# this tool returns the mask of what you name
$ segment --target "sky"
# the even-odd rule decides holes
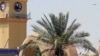
[[[69,12],[69,24],[75,19],[77,19],[76,23],[77,22],[81,24],[81,27],[77,30],[80,31],[84,31],[90,33],[90,36],[86,38],[93,44],[94,47],[98,48],[100,37],[100,24],[99,26],[100,22],[100,0],[28,0],[27,5],[27,14],[31,13],[31,18],[33,19],[29,20],[28,19],[27,26],[27,36],[31,34],[32,34],[33,30],[32,32],[32,27],[30,26],[37,24],[36,22],[37,20],[41,20],[41,17],[45,17],[43,15],[45,14],[47,16],[51,13],[55,14],[57,17],[60,12],[61,12],[65,14],[68,12]]]

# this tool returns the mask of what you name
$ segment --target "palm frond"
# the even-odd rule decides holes
[[[45,32],[45,30],[35,25],[32,25],[34,33],[35,32],[36,32],[41,35],[42,32]]]
[[[42,54],[50,50],[51,49],[46,49],[41,52]]]
[[[55,31],[52,24],[48,19],[45,14],[44,16],[46,19],[48,23],[48,25],[49,25],[51,30],[54,31]]]
[[[37,47],[37,43],[32,41],[29,41],[29,42],[19,47],[20,50],[23,50],[27,48]]]
[[[63,41],[64,42],[68,42],[68,39],[71,38],[71,37],[75,31],[80,25],[81,24],[73,24],[73,27],[72,25],[70,30],[68,27],[66,34],[65,32],[63,36],[62,35]],[[74,21],[75,23],[75,20]]]
[[[64,21],[63,26],[64,24],[63,28],[66,30],[68,22],[69,14],[69,12],[67,13],[65,18],[66,18]]]
[[[54,36],[55,30],[52,24],[44,14],[45,19],[42,18],[42,20],[38,20],[37,23],[41,25],[41,26],[45,28],[45,31],[46,29],[51,36]]]
[[[50,14],[50,18],[53,26],[55,30],[57,35],[60,36],[63,34],[66,28],[68,20],[68,16],[69,16],[68,14],[65,18],[65,14],[64,16],[61,12],[59,15],[59,18],[54,15],[55,14]]]
[[[35,26],[31,26],[33,27],[35,32],[36,32],[41,36],[37,37],[37,40],[40,40],[47,43],[51,43],[52,41],[52,37],[47,31],[40,28],[40,27],[33,25]]]
[[[73,44],[77,46],[82,47],[88,50],[90,50],[97,54],[98,56],[98,53],[96,49],[94,48],[90,42],[91,41],[89,41],[86,39],[82,37],[86,37],[82,35],[83,36],[79,35],[76,35],[79,37],[75,37],[75,36],[70,38],[67,44],[69,45],[73,45]],[[62,43],[65,45],[66,45],[66,42]],[[87,32],[86,35],[87,37]],[[82,34],[83,34],[83,33],[82,32]],[[80,37],[81,37],[81,38],[80,39]]]
[[[53,26],[55,30],[55,34],[57,35],[61,35],[60,32],[61,32],[59,26],[59,19],[53,14],[51,14],[49,15]]]
[[[76,19],[75,19],[68,28],[68,30],[73,28],[72,27],[76,21]]]
[[[98,51],[93,47],[91,46],[82,46],[85,48],[89,50],[90,50],[96,54],[96,56],[100,56],[99,55]]]
[[[73,37],[75,38],[70,38],[69,40],[69,44],[74,44],[85,45],[92,46],[92,44],[90,43],[91,42],[84,38]]]
[[[37,22],[39,24],[45,28],[47,30],[51,30],[50,26],[47,21],[42,18],[41,22],[39,19]]]
[[[82,47],[88,50],[90,50],[97,54],[98,54],[97,50],[94,48],[90,42],[91,41],[86,40],[88,39],[79,38],[75,38],[69,41],[71,43],[69,44],[74,44],[78,46]]]
[[[49,27],[50,25],[50,30],[47,31],[51,34],[52,38],[54,35],[53,33],[55,33],[55,30],[52,24],[48,19],[45,14],[44,16],[45,18],[48,23]]]
[[[79,32],[75,34],[74,37],[78,37],[78,38],[82,37],[86,37],[89,36],[89,33],[85,32]]]
[[[67,32],[70,33],[66,36],[68,37],[72,36],[72,35],[75,31],[75,30],[79,28],[80,24],[78,22],[77,24],[73,24],[73,26],[69,27],[67,30]]]
[[[63,13],[61,13],[59,14],[59,18],[58,18],[59,19],[58,22],[59,23],[58,26],[61,33],[60,33],[60,36],[62,35],[63,32],[65,31],[66,25],[64,26],[65,23],[64,20],[65,20],[65,15],[63,15]],[[64,28],[63,28],[64,27]]]

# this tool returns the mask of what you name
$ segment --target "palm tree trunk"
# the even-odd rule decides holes
[[[64,56],[64,52],[62,48],[62,45],[61,45],[57,46],[57,48],[55,50],[55,56]]]

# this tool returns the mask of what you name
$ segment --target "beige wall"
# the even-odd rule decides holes
[[[24,40],[26,36],[26,23],[23,23],[19,22],[21,23],[17,22],[8,22],[4,23],[0,23],[0,48],[15,48],[21,45]]]
[[[0,2],[5,2],[6,3],[6,7],[5,11],[1,11],[0,9],[0,48],[16,48],[21,45],[26,36],[26,27],[27,19],[22,17],[20,18],[15,17],[13,18],[11,17],[13,13],[14,14],[18,14],[19,15],[24,14],[26,17],[27,11],[27,0],[0,0]],[[22,10],[20,12],[16,12],[14,9],[14,3],[16,2],[21,2],[22,6]],[[6,19],[6,15],[8,14],[8,16]]]
[[[26,36],[26,23],[20,23],[14,22],[10,22],[9,25],[9,48],[15,48],[21,45],[24,40]]]
[[[8,43],[9,36],[9,25],[5,23],[3,24],[4,23],[0,23],[0,48],[8,48],[9,44],[8,46],[9,42]]]

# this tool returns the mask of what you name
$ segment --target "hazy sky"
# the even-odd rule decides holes
[[[100,0],[28,0],[28,5],[26,6],[28,6],[27,10],[28,8],[28,13],[31,13],[31,18],[33,19],[29,20],[28,19],[27,26],[27,35],[33,34],[32,33],[32,29],[31,25],[36,24],[36,20],[40,20],[41,18],[41,16],[42,18],[44,14],[48,16],[48,14],[53,13],[58,16],[58,13],[63,12],[65,15],[68,11],[69,13],[69,24],[76,18],[77,18],[77,22],[81,23],[81,27],[77,30],[79,31],[83,31],[91,33],[89,34],[91,35],[87,38],[93,43],[94,47],[98,47],[99,43],[98,45],[100,38]]]

